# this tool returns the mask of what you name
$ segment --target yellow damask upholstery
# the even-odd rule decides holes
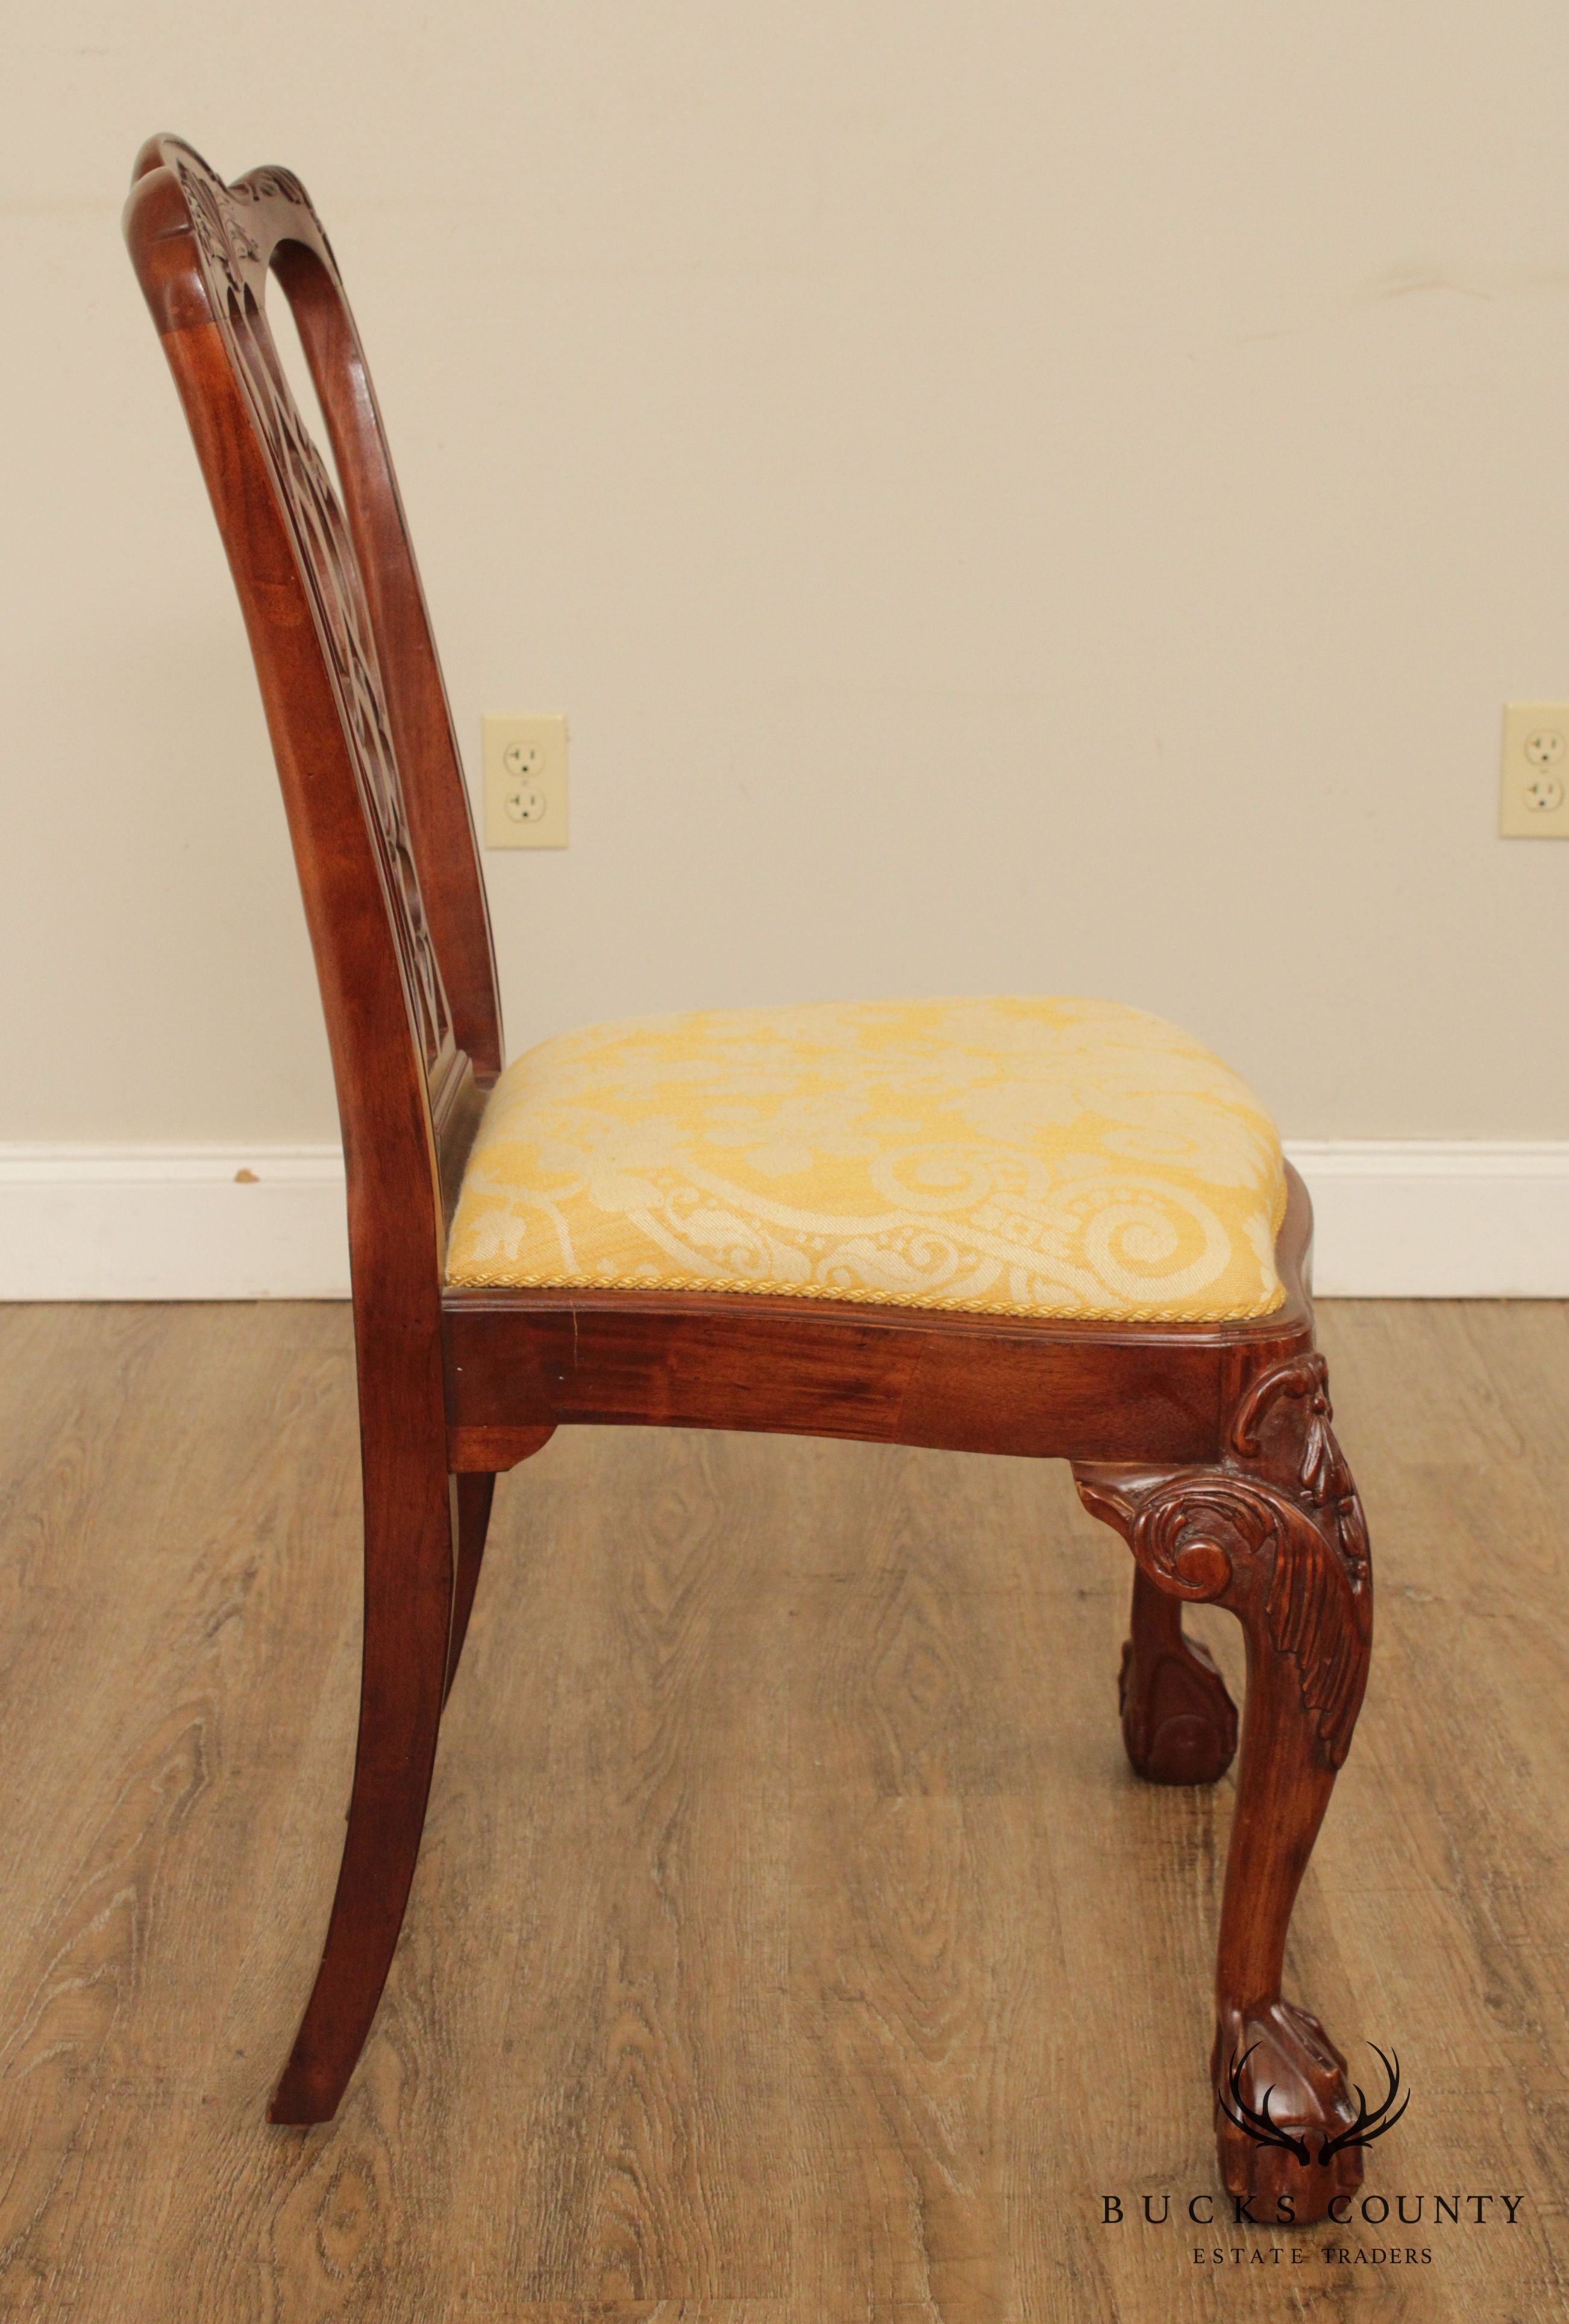
[[[1094,1000],[995,998],[707,1011],[623,1019],[553,1038],[513,1061],[494,1091],[460,1190],[447,1265],[452,1285],[726,1290],[1039,1317],[1220,1321],[1261,1315],[1283,1301],[1272,1250],[1286,1204],[1283,1159],[1274,1127],[1246,1085],[1210,1052],[1158,1016]]]

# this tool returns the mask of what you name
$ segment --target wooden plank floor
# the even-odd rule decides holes
[[[1424,2205],[1420,2224],[1300,2232],[1187,2227],[1186,2201],[1214,2187],[1204,2080],[1211,1964],[1231,1794],[1141,1787],[1121,1759],[1113,1687],[1131,1567],[1120,1541],[1083,1516],[1058,1466],[821,1443],[628,1432],[564,1434],[503,1485],[470,1645],[449,1717],[409,1923],[373,2041],[337,2125],[309,2134],[266,2127],[263,2106],[313,1971],[341,1833],[356,1681],[356,1480],[347,1312],[328,1305],[0,1310],[0,2314],[150,2324],[680,2318],[723,2324],[839,2324],[839,2319],[1183,2319],[1220,2314],[1536,2319],[1569,2316],[1567,1985],[1569,1311],[1553,1305],[1380,1305],[1324,1311],[1344,1441],[1363,1485],[1380,1568],[1379,1633],[1368,1705],[1296,1916],[1290,1977],[1343,2042],[1398,2047],[1412,2096],[1405,2121],[1370,2157],[1368,2193]],[[1208,1609],[1195,1621],[1237,1677],[1233,1626]],[[1466,2198],[1462,2224],[1433,2223],[1433,2196]],[[1431,2261],[1354,2261],[1392,2243]]]

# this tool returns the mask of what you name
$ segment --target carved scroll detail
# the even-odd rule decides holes
[[[1087,1508],[1122,1532],[1141,1568],[1160,1589],[1184,1600],[1224,1603],[1247,1623],[1260,1622],[1269,1646],[1293,1665],[1319,1757],[1333,1769],[1344,1762],[1365,1683],[1372,1612],[1367,1531],[1352,1477],[1333,1434],[1324,1360],[1308,1353],[1261,1373],[1244,1391],[1226,1433],[1227,1450],[1219,1466],[1151,1473],[1112,1468],[1076,1468],[1075,1481]]]

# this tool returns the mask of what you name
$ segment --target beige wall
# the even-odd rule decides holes
[[[334,1115],[300,913],[241,630],[175,400],[119,244],[116,217],[133,151],[152,127],[177,129],[231,173],[272,158],[297,166],[327,216],[377,370],[471,768],[482,709],[566,708],[572,721],[574,843],[566,855],[487,858],[513,1047],[595,1015],[691,1004],[949,990],[1095,990],[1184,1019],[1249,1073],[1292,1136],[1568,1135],[1569,847],[1493,837],[1499,706],[1510,695],[1569,696],[1569,17],[1554,1],[1436,0],[1426,5],[946,4],[279,0],[268,12],[5,1],[4,491],[5,1139],[286,1140],[330,1137]]]

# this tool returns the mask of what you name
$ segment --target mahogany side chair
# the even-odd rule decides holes
[[[1183,1636],[1184,1600],[1228,1608],[1246,1638],[1246,1708],[1221,1922],[1211,2079],[1222,2175],[1231,2191],[1315,2218],[1361,2179],[1343,2061],[1315,2018],[1280,1993],[1288,1917],[1364,1695],[1372,1617],[1368,1541],[1355,1487],[1335,1440],[1307,1286],[1311,1209],[1262,1109],[1219,1060],[1160,1019],[1115,1004],[1047,999],[817,1006],[632,1019],[549,1041],[507,1066],[482,872],[443,683],[372,384],[326,234],[296,177],[269,167],[227,185],[180,140],[154,137],[136,158],[125,232],[186,412],[240,597],[276,756],[324,1003],[344,1139],[363,1465],[365,1607],[361,1710],[346,1840],[321,1962],[270,2118],[301,2125],[331,2118],[367,2038],[399,1935],[420,1845],[441,1717],[474,1603],[496,1477],[537,1452],[558,1426],[605,1424],[761,1430],[1067,1460],[1087,1508],[1125,1536],[1136,1562],[1121,1683],[1121,1729],[1134,1770],[1155,1784],[1214,1783],[1233,1757],[1237,1716],[1211,1657]],[[290,301],[325,419],[343,500],[300,415],[265,320],[271,276]]]

